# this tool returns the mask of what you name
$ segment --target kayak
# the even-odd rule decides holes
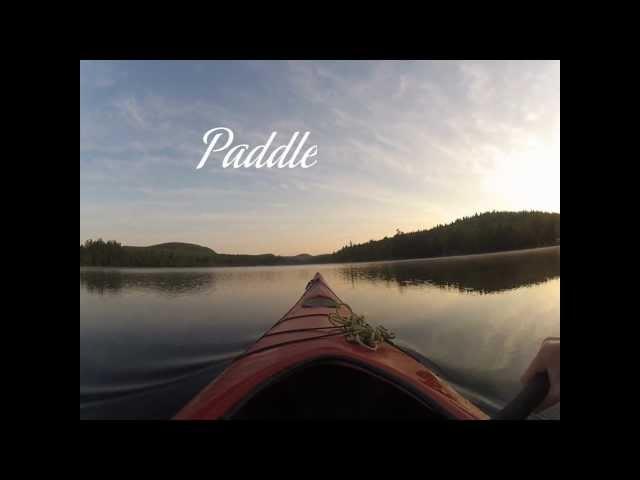
[[[175,415],[175,420],[274,419],[446,419],[483,420],[490,418],[424,365],[390,341],[381,342],[374,348],[348,338],[343,329],[332,321],[332,314],[350,315],[350,309],[329,287],[320,273],[316,273],[301,297],[289,311],[194,398]]]

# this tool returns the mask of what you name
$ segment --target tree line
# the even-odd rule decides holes
[[[461,218],[447,225],[438,225],[434,228],[407,233],[397,230],[394,236],[359,244],[350,243],[337,251],[325,255],[289,257],[270,254],[258,255],[242,255],[220,254],[201,246],[177,243],[143,247],[124,246],[114,240],[87,240],[80,248],[80,266],[175,267],[283,265],[298,264],[385,260],[419,258],[493,252],[547,246],[559,243],[560,233],[560,214],[536,211],[506,212],[494,211]]]
[[[119,242],[111,240],[105,241],[101,239],[93,240],[89,239],[80,248],[80,266],[127,266],[134,267],[181,266],[187,267],[196,266],[211,266],[216,265],[213,261],[214,252],[205,248],[191,249],[175,247],[164,247],[160,246],[142,247],[123,246]]]
[[[548,246],[558,243],[560,236],[560,214],[535,211],[509,212],[501,212],[493,211],[459,219],[447,225],[438,225],[432,229],[406,233],[397,231],[396,235],[379,240],[372,240],[366,243],[347,245],[332,255],[335,261],[368,261],[434,257],[491,252]]]

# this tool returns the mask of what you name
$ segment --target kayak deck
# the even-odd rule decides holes
[[[329,315],[338,311],[346,316],[350,310],[330,288],[320,274],[316,273],[302,296],[285,315],[176,415],[175,419],[299,419],[344,418],[487,419],[485,414],[469,402],[422,364],[392,344],[382,343],[373,351],[345,339],[342,330],[329,322]]]

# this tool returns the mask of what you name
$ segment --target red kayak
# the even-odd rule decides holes
[[[343,330],[330,320],[330,315],[341,311],[346,316],[350,310],[329,287],[320,274],[316,274],[297,303],[269,330],[210,384],[185,406],[174,418],[182,420],[250,419],[353,419],[383,418],[392,419],[488,419],[487,415],[468,401],[421,363],[390,342],[381,342],[375,350],[346,338]]]

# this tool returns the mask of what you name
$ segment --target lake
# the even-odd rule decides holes
[[[522,388],[518,380],[546,336],[560,336],[560,246],[532,250],[432,259],[361,263],[266,267],[141,269],[81,267],[80,273],[80,419],[169,419],[173,415],[291,307],[315,273],[320,272],[337,295],[373,325],[382,324],[396,334],[397,343],[418,352],[433,369],[470,400],[490,414],[510,400]],[[561,418],[559,405],[532,418]]]

